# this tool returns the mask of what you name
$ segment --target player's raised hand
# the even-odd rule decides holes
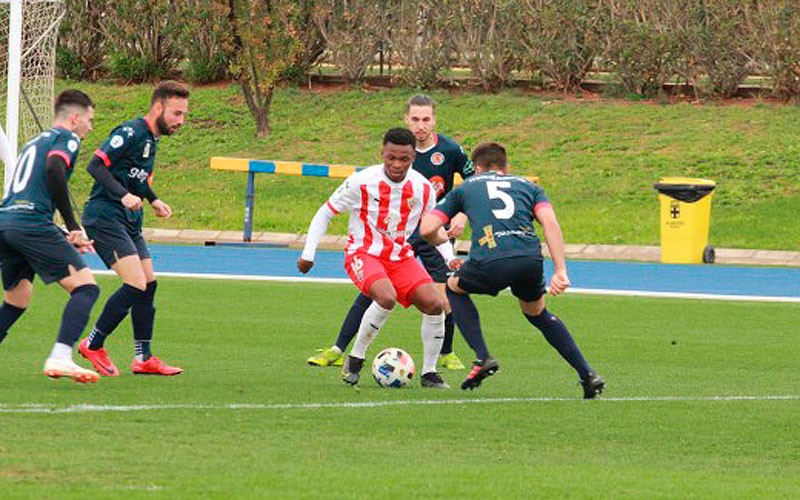
[[[569,279],[565,270],[558,270],[554,272],[554,273],[550,281],[550,292],[554,297],[564,292],[571,284]]]
[[[71,244],[81,253],[94,253],[93,240],[87,238],[83,230],[74,230],[68,232],[66,236],[67,241]]]
[[[134,211],[140,210],[142,207],[142,199],[139,197],[130,193],[128,193],[121,198],[121,203],[127,208]]]
[[[307,274],[310,271],[314,264],[314,263],[315,262],[306,260],[301,257],[299,257],[297,263],[297,267],[299,271],[303,274]]]
[[[152,202],[151,206],[153,207],[156,216],[160,217],[167,218],[171,217],[172,213],[171,207],[167,204],[159,199],[157,199]]]

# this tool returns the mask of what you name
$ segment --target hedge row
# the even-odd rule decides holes
[[[496,91],[524,73],[562,91],[574,91],[591,71],[606,71],[625,92],[648,96],[660,93],[663,83],[677,80],[692,85],[699,97],[731,97],[749,75],[763,75],[779,98],[800,98],[800,4],[795,0],[688,0],[621,2],[617,0],[301,0],[275,6],[294,9],[299,23],[288,41],[304,47],[283,79],[300,81],[324,63],[332,64],[349,82],[359,83],[379,58],[391,69],[393,78],[406,85],[425,88],[440,85],[453,66],[465,66],[486,91]],[[230,5],[261,0],[67,0],[69,14],[62,23],[57,58],[58,71],[65,78],[94,80],[108,77],[130,81],[146,81],[179,75],[193,82],[211,82],[229,77]]]

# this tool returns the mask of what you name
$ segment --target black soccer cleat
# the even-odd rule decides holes
[[[603,377],[593,372],[590,372],[580,381],[584,391],[583,399],[593,399],[604,391],[605,387],[605,381]]]
[[[363,366],[364,359],[358,358],[349,354],[343,364],[341,372],[342,380],[346,383],[354,386],[358,384],[360,378],[359,374]]]
[[[437,372],[429,372],[422,375],[420,379],[421,386],[424,388],[445,389],[450,389],[450,387]]]
[[[461,387],[464,390],[471,390],[479,387],[484,379],[491,376],[499,370],[499,363],[492,356],[488,356],[485,360],[475,360],[473,363],[473,367],[466,379],[462,382]]]

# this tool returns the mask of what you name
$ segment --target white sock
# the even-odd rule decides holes
[[[361,322],[357,336],[350,353],[352,356],[363,359],[366,357],[366,351],[390,315],[391,311],[383,308],[374,301],[366,310]]]
[[[437,315],[431,315],[423,314],[421,333],[424,355],[422,374],[435,372],[438,358],[444,339],[444,327],[445,313]]]
[[[50,354],[50,358],[53,358],[63,360],[73,360],[73,350],[71,346],[62,343],[56,342],[54,345]]]
[[[338,346],[334,345],[329,349],[334,352],[338,354],[342,354],[342,352],[340,348]]]

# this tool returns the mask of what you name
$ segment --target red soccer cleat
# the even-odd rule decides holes
[[[95,350],[90,349],[88,338],[86,338],[80,342],[78,348],[81,355],[90,362],[95,369],[102,375],[110,377],[116,377],[120,375],[119,371],[115,365],[111,361],[108,356],[108,352],[106,349],[102,348]]]
[[[182,373],[183,369],[178,367],[170,366],[161,361],[157,356],[151,356],[147,361],[139,362],[141,361],[134,360],[132,364],[132,370],[135,375],[155,375],[170,376]]]

